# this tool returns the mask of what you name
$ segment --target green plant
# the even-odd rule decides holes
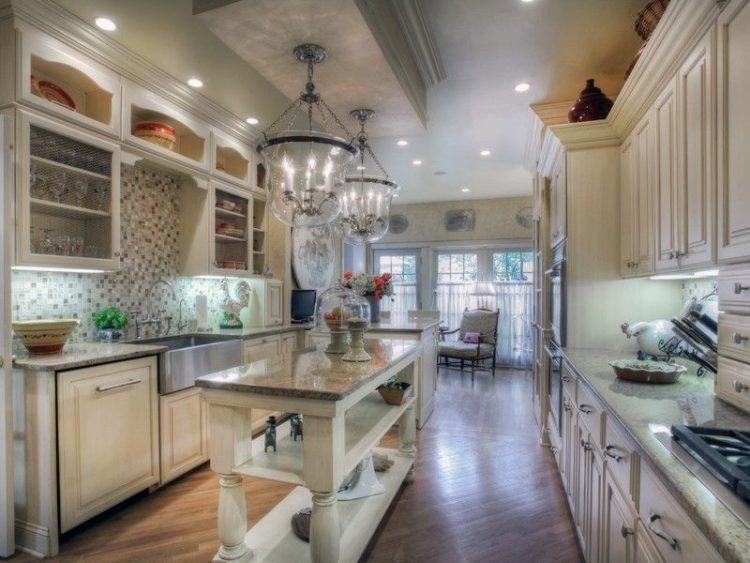
[[[92,318],[95,325],[98,329],[122,329],[128,324],[128,314],[115,307],[108,307],[93,313]]]

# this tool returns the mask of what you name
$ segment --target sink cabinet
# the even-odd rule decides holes
[[[200,388],[191,388],[160,397],[160,464],[161,486],[208,460],[207,409]]]
[[[155,357],[150,357],[57,373],[58,397],[57,423],[58,427],[60,511],[60,531],[64,532],[137,493],[159,482],[158,406],[156,393],[157,367]]]

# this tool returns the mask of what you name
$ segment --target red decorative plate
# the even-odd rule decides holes
[[[75,111],[76,107],[75,103],[68,93],[64,89],[52,82],[44,80],[41,80],[36,83],[40,96],[49,101],[72,110]],[[32,77],[32,85],[34,79]]]

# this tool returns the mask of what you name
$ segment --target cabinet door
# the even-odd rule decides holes
[[[434,402],[436,390],[437,366],[437,337],[435,328],[422,333],[422,352],[419,385],[418,392],[419,396],[418,400],[419,406],[418,418],[420,428],[424,425],[434,409]]]
[[[565,152],[562,152],[560,156],[551,180],[550,189],[550,224],[551,246],[555,246],[560,242],[566,238],[566,157]]]
[[[633,244],[633,255],[635,264],[633,270],[635,275],[647,275],[653,273],[654,268],[653,245],[654,241],[653,232],[653,187],[654,165],[653,128],[652,114],[647,114],[635,129],[634,137],[635,151],[635,178],[632,203],[633,209],[633,228],[631,233]]]
[[[637,519],[635,526],[635,539],[633,553],[633,563],[663,563],[663,560],[659,554],[655,545],[649,536],[642,522]]]
[[[161,484],[163,485],[193,468],[208,460],[207,423],[207,407],[203,399],[201,388],[192,388],[180,392],[160,397]]]
[[[297,334],[295,333],[281,335],[281,350],[282,354],[286,356],[292,354],[297,351]]]
[[[654,200],[656,211],[655,215],[656,247],[655,252],[656,270],[668,270],[677,268],[677,254],[679,250],[680,199],[678,194],[677,171],[677,127],[675,82],[671,81],[654,104],[655,162],[656,167]]]
[[[635,185],[635,146],[633,142],[633,134],[626,139],[621,148],[620,159],[620,185],[621,241],[621,259],[620,272],[623,277],[633,276],[634,258],[634,246],[633,233],[637,225],[635,217],[634,199]]]
[[[605,470],[605,483],[603,503],[602,540],[602,561],[610,563],[629,563],[633,560],[634,536],[634,522],[635,518],[628,506],[616,483],[611,477],[608,470]]]
[[[589,493],[589,456],[587,455],[588,433],[585,427],[578,422],[576,425],[576,453],[574,461],[574,474],[576,478],[575,489],[575,503],[574,518],[580,545],[585,559],[589,560],[590,555],[587,550],[588,542],[586,541],[587,535],[587,521],[588,513],[586,500]]]
[[[604,466],[601,451],[591,443],[588,452],[590,469],[588,483],[589,494],[587,500],[587,506],[588,514],[587,521],[588,561],[591,562],[601,561],[601,552],[602,520],[604,492]]]
[[[281,325],[283,321],[283,283],[277,280],[268,280],[267,285],[266,322],[267,326]]]
[[[747,182],[750,177],[750,159],[747,154],[747,138],[750,131],[750,108],[745,97],[750,89],[750,59],[747,55],[750,50],[750,3],[746,0],[733,0],[724,9],[718,19],[718,63],[717,67],[718,151],[718,257],[722,262],[737,261],[750,256],[750,189]]]
[[[682,219],[679,255],[680,266],[693,267],[712,263],[714,259],[714,201],[715,197],[714,178],[714,113],[713,80],[714,33],[709,31],[678,72],[679,126],[679,177],[681,215]]]
[[[66,531],[97,514],[158,482],[159,468],[158,409],[156,386],[157,370],[155,357],[150,357],[59,373],[57,377],[58,387],[58,403],[60,506],[61,532]]]

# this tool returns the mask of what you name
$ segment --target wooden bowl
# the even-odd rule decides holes
[[[58,320],[46,320],[16,321],[12,323],[13,330],[31,355],[52,354],[60,353],[73,330],[80,322],[75,319],[60,319]]]
[[[609,362],[618,378],[630,381],[644,383],[666,384],[676,382],[682,374],[686,372],[687,368],[681,365],[666,362],[647,360],[637,360],[627,359],[625,360],[617,360]]]
[[[404,401],[410,394],[411,384],[404,382],[400,382],[395,385],[389,386],[382,386],[378,387],[378,392],[387,404],[398,406],[402,405]]]

